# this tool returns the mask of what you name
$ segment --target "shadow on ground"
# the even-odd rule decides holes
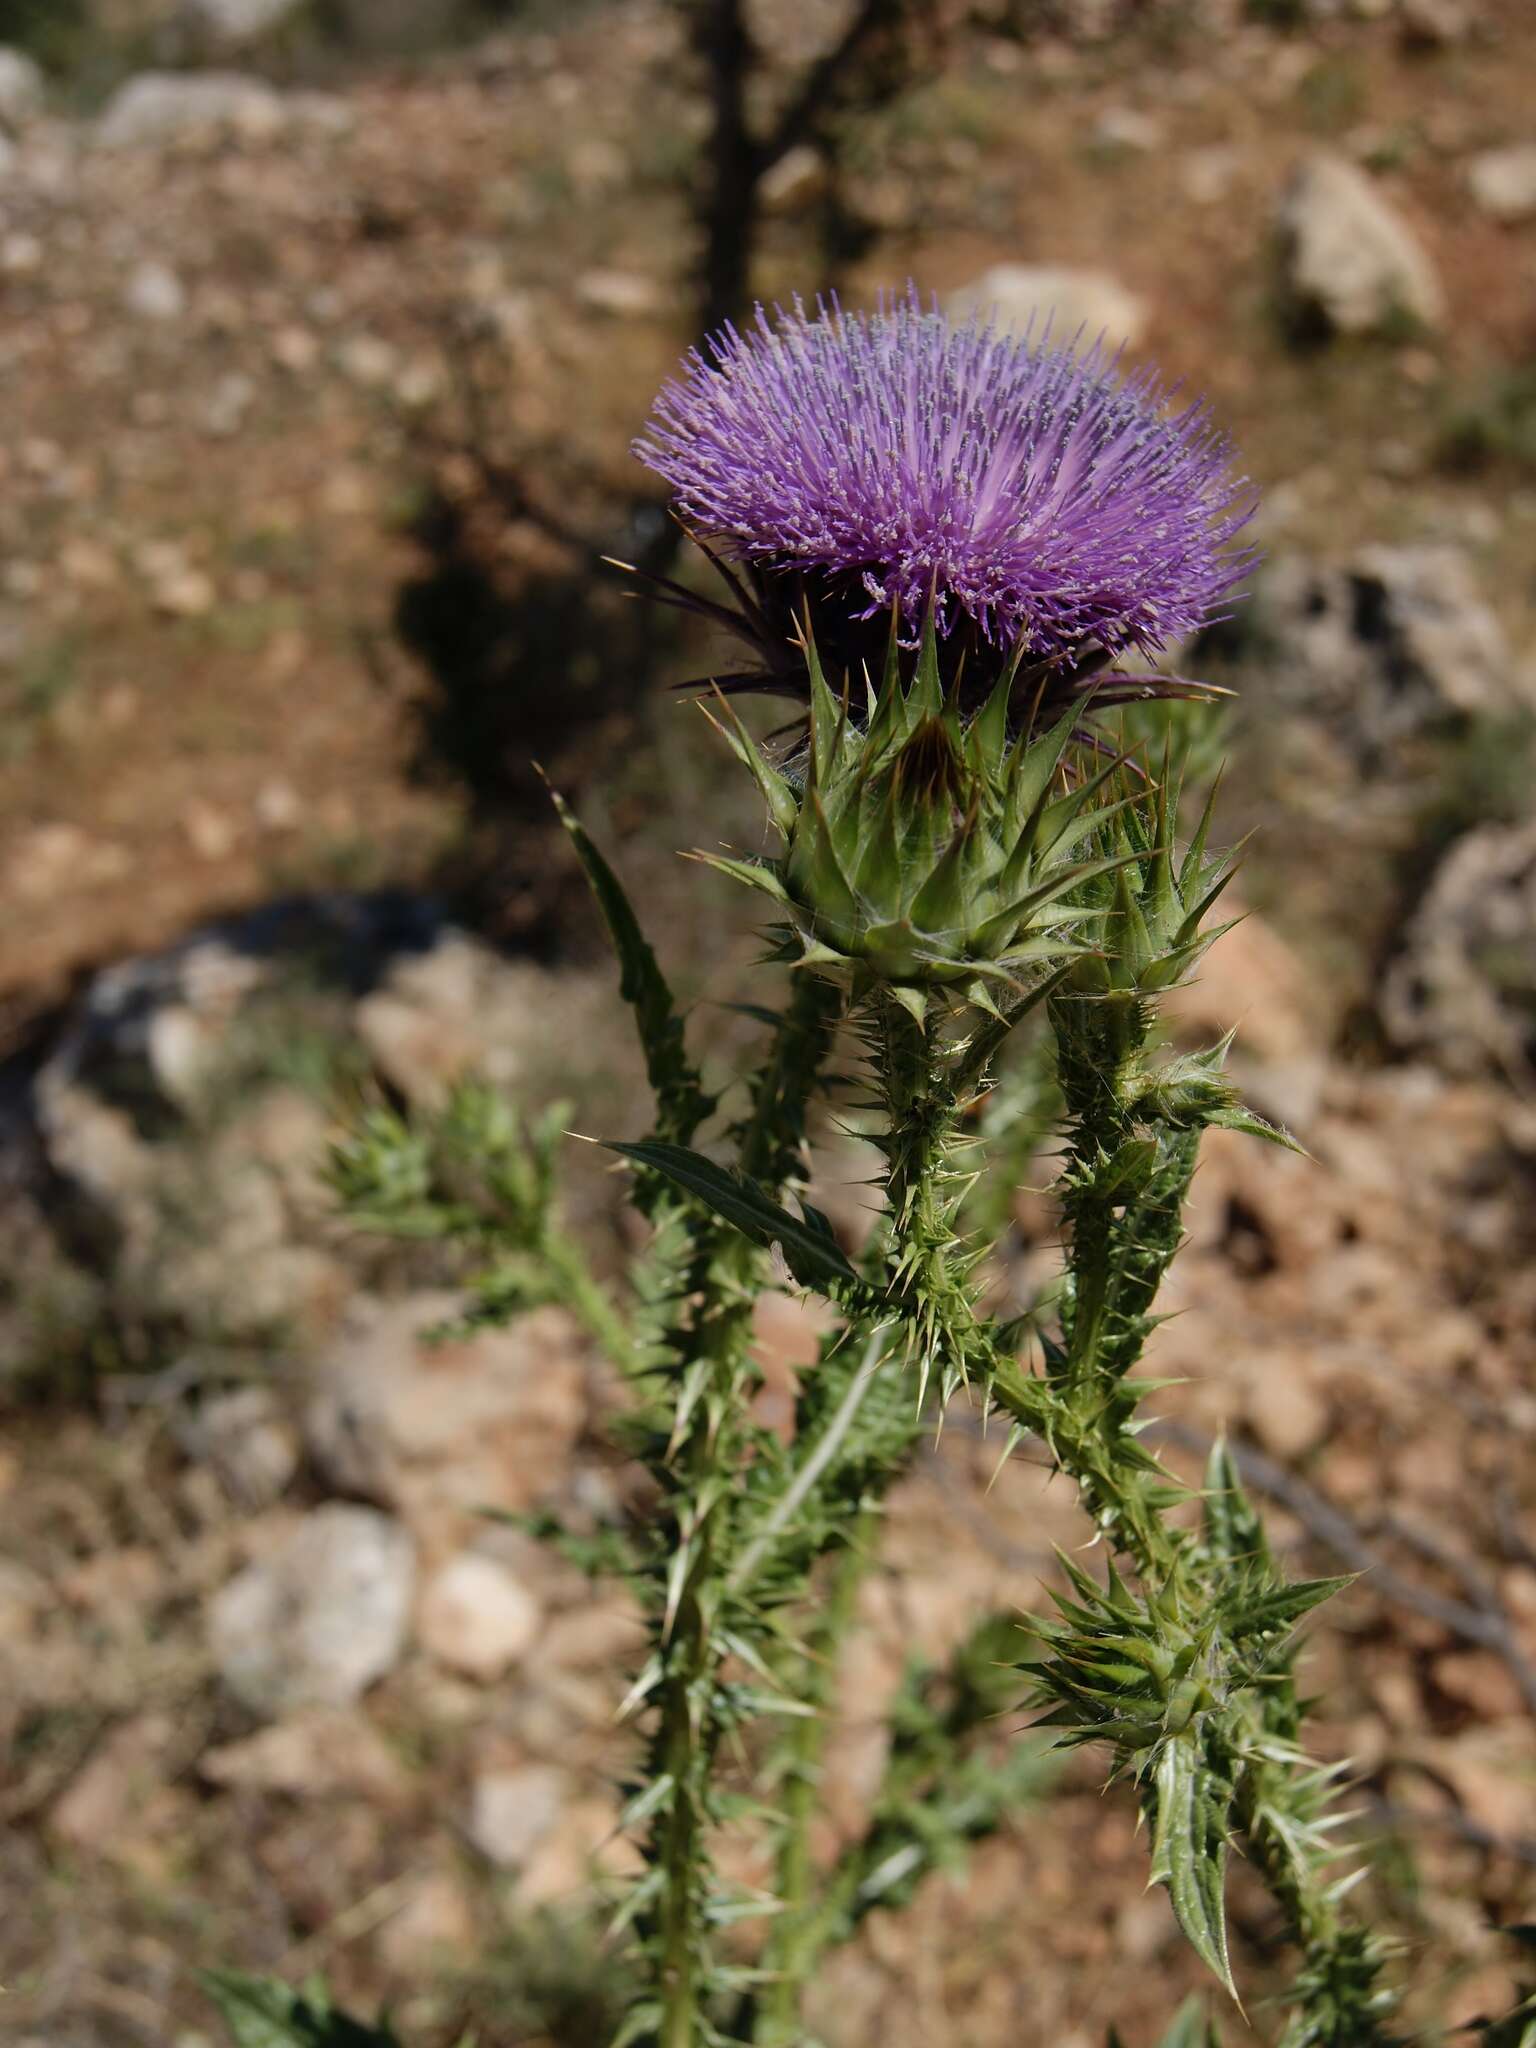
[[[465,507],[435,493],[416,523],[423,564],[397,594],[395,629],[426,677],[415,707],[418,733],[412,771],[423,778],[451,777],[464,791],[470,827],[464,849],[454,855],[438,882],[479,930],[538,949],[554,940],[549,920],[561,918],[571,864],[547,857],[555,826],[543,775],[573,799],[605,776],[634,737],[637,705],[662,688],[678,642],[669,613],[633,598],[628,579],[604,561],[611,556],[663,571],[675,553],[674,531],[654,504],[632,504],[600,545],[536,512],[506,486],[488,519],[481,500]],[[496,544],[512,518],[535,530],[543,552],[558,565],[533,572],[508,567]]]

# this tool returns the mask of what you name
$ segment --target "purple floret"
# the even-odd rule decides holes
[[[723,554],[764,571],[819,571],[851,592],[850,615],[866,618],[897,606],[908,629],[918,627],[931,599],[944,632],[967,619],[983,641],[1042,659],[1160,648],[1208,624],[1252,561],[1251,551],[1232,545],[1253,504],[1231,473],[1229,448],[1199,403],[1175,411],[1152,370],[1121,376],[1098,347],[1083,355],[1000,334],[977,321],[955,328],[913,290],[869,315],[846,313],[836,304],[758,315],[745,334],[729,326],[663,388],[636,454],[671,485],[680,516]]]

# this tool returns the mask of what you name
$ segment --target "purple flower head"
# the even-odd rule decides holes
[[[910,639],[931,606],[940,634],[979,655],[1021,654],[1032,668],[1100,675],[1127,649],[1150,654],[1215,618],[1253,557],[1233,542],[1252,505],[1230,473],[1228,448],[1199,404],[1172,411],[1153,371],[1120,377],[1099,347],[1084,355],[1001,334],[977,321],[955,328],[912,289],[870,314],[845,313],[835,300],[809,317],[802,303],[714,337],[661,392],[636,454],[671,485],[680,517],[719,555],[745,567],[753,590],[737,617],[777,674],[784,665],[767,651],[790,584],[796,609],[808,603],[822,651],[831,612],[835,655],[858,652],[857,624],[896,610]]]

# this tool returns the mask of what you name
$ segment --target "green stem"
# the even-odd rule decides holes
[[[965,1183],[954,1164],[963,1098],[956,1082],[961,1058],[929,1035],[937,1026],[921,1027],[901,1005],[887,996],[880,1011],[881,1042],[878,1078],[888,1118],[883,1143],[887,1161],[886,1187],[890,1219],[886,1290],[914,1334],[919,1372],[916,1402],[921,1406],[934,1364],[941,1366],[941,1394],[947,1396],[962,1375],[956,1333],[974,1319],[966,1278],[971,1262],[960,1253],[955,1236],[955,1218]]]
[[[771,1979],[756,2006],[751,2039],[761,2048],[793,2048],[801,2039],[800,2014],[803,1991],[839,1922],[816,1892],[809,1833],[817,1809],[820,1765],[836,1665],[886,1492],[919,1431],[929,1364],[943,1339],[954,1296],[963,1297],[963,1278],[955,1271],[953,1154],[961,1105],[945,1054],[901,1005],[887,998],[877,1013],[876,1072],[888,1117],[884,1140],[890,1227],[886,1285],[898,1313],[914,1315],[926,1325],[919,1387],[910,1391],[906,1420],[865,1473],[857,1516],[848,1527],[831,1595],[810,1647],[801,1698],[817,1712],[798,1724],[789,1744],[777,1914],[762,1965]],[[759,1566],[778,1533],[789,1525],[835,1464],[881,1371],[890,1369],[888,1324],[882,1319],[869,1335],[859,1366],[804,1464],[741,1562],[744,1575]]]
[[[1381,1980],[1387,1949],[1368,1926],[1345,1919],[1327,1869],[1332,1853],[1327,1834],[1312,1852],[1296,1846],[1307,1820],[1324,1820],[1325,1790],[1302,1781],[1281,1762],[1250,1762],[1237,1781],[1234,1816],[1249,1856],[1285,1916],[1303,1956],[1300,1971],[1288,1994],[1293,2013],[1281,2048],[1401,2048],[1401,2037],[1389,2028],[1390,2016],[1397,2002],[1393,1987]],[[1258,1718],[1260,1737],[1285,1737],[1300,1711],[1293,1686],[1286,1684],[1275,1703],[1267,1700]],[[1289,1829],[1276,1825],[1276,1816],[1291,1821]]]
[[[827,1427],[758,1531],[733,1565],[728,1582],[731,1592],[747,1588],[779,1537],[791,1523],[838,1456],[882,1364],[887,1326],[882,1325],[870,1335],[859,1365]]]
[[[659,2038],[663,2048],[694,2048],[700,2019],[698,1985],[707,1879],[701,1841],[700,1793],[707,1784],[715,1746],[695,1707],[706,1680],[711,1645],[691,1597],[674,1625],[675,1649],[663,1702],[659,1747],[661,1768],[670,1776],[673,1789],[659,1852],[664,1885],[661,1893],[659,1957],[662,2016]]]
[[[1176,1593],[1202,1605],[1215,1599],[1222,1565],[1204,1550],[1196,1533],[1169,1526],[1164,1513],[1180,1493],[1141,1445],[1133,1427],[1141,1386],[1128,1376],[1142,1355],[1157,1289],[1179,1245],[1182,1210],[1196,1162],[1199,1133],[1145,1114],[1139,1088],[1149,1020],[1138,1004],[1065,999],[1052,1004],[1073,1144],[1063,1179],[1063,1204],[1070,1232],[1060,1348],[1048,1349],[1045,1377],[1033,1377],[994,1349],[986,1368],[995,1395],[1021,1425],[1040,1435],[1114,1549],[1129,1558],[1150,1595]],[[1380,1950],[1367,1933],[1342,1919],[1325,1866],[1326,1851],[1303,1846],[1326,1798],[1306,1766],[1264,1757],[1279,1742],[1294,1749],[1299,1709],[1292,1684],[1284,1677],[1255,1701],[1253,1739],[1235,1779],[1232,1819],[1305,1955],[1288,2048],[1384,2048],[1390,1996],[1379,1988]],[[1128,1148],[1154,1144],[1152,1156]]]
[[[690,1389],[695,1365],[705,1365],[708,1381],[702,1393],[685,1393],[690,1405],[680,1444],[656,1467],[667,1491],[671,1541],[662,1554],[670,1583],[656,1629],[662,1666],[659,1724],[651,1752],[650,1783],[665,1779],[670,1789],[654,1823],[649,1852],[662,1877],[653,1933],[661,2001],[660,2048],[692,2048],[701,2037],[701,1997],[709,1971],[707,1928],[709,1878],[704,1833],[710,1814],[712,1778],[722,1731],[716,1707],[721,1552],[728,1549],[728,1488],[715,1484],[718,1475],[740,1469],[748,1376],[751,1292],[758,1256],[744,1240],[702,1227],[692,1325],[680,1338],[678,1363],[683,1389]]]
[[[838,1656],[846,1641],[879,1518],[879,1508],[868,1504],[855,1520],[836,1562],[817,1626],[806,1647],[808,1675],[801,1700],[815,1712],[796,1721],[787,1745],[783,1796],[783,1833],[778,1861],[777,1896],[779,1907],[761,1963],[770,1980],[758,2004],[751,2038],[758,2048],[798,2048],[802,1995],[825,1939],[816,1893],[811,1833],[820,1806],[821,1768],[835,1692]]]
[[[654,1907],[641,1918],[641,1933],[656,1964],[657,2048],[694,2048],[705,2037],[713,1968],[709,1940],[711,1884],[706,1833],[713,1818],[715,1766],[724,1731],[720,1670],[725,1654],[722,1615],[730,1600],[739,1479],[748,1459],[752,1303],[762,1282],[763,1256],[753,1245],[716,1219],[690,1212],[685,1219],[692,1258],[679,1272],[668,1369],[679,1391],[671,1440],[659,1441],[651,1464],[665,1495],[658,1571],[666,1582],[655,1620],[654,1651],[662,1666],[647,1781],[669,1788],[652,1822],[646,1854],[661,1883]],[[825,1058],[838,1011],[838,994],[808,976],[799,976],[754,1089],[750,1112],[736,1131],[741,1169],[776,1191],[799,1169],[809,1099]]]
[[[881,1010],[882,1058],[879,1077],[889,1124],[885,1141],[888,1164],[886,1187],[892,1223],[892,1266],[910,1297],[919,1294],[924,1276],[942,1272],[952,1249],[952,1203],[946,1199],[945,1183],[949,1149],[953,1141],[959,1106],[941,1055],[936,1055],[925,1031],[902,1005],[887,997]]]

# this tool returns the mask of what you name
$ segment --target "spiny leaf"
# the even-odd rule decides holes
[[[1195,1950],[1234,1996],[1225,1919],[1224,1894],[1231,1788],[1224,1775],[1214,1767],[1198,1731],[1189,1730],[1164,1742],[1156,1764],[1152,1878],[1166,1885],[1177,1919]]]
[[[662,2022],[663,2010],[659,2002],[647,2001],[634,2007],[627,2015],[618,2033],[609,2048],[632,2048],[634,2044],[656,2034]]]
[[[1208,2019],[1201,1999],[1193,1996],[1182,2005],[1169,2028],[1160,2039],[1157,2048],[1221,2048],[1220,2038],[1213,2023]],[[1117,2030],[1111,2027],[1105,2048],[1123,2048],[1122,2040]]]
[[[675,1781],[671,1773],[663,1773],[641,1788],[624,1808],[615,1829],[616,1833],[633,1831],[665,1805],[671,1795]]]
[[[1202,1999],[1193,1995],[1180,2008],[1173,2021],[1158,2043],[1156,2048],[1221,2048],[1220,2039],[1213,2022],[1209,2019]]]
[[[1234,1456],[1224,1436],[1218,1438],[1211,1448],[1204,1477],[1204,1531],[1207,1544],[1214,1553],[1229,1560],[1247,1559],[1267,1566],[1270,1554],[1263,1523],[1244,1489]]]
[[[550,790],[555,809],[572,842],[608,928],[621,968],[621,996],[633,1009],[652,1088],[657,1100],[660,1127],[671,1137],[686,1141],[715,1106],[686,1050],[683,1028],[670,990],[624,890],[611,867],[557,791]]]
[[[235,2048],[399,2048],[395,2035],[386,2027],[370,2027],[335,2010],[323,1985],[315,1982],[298,1991],[281,1981],[229,1970],[205,1972],[202,1983],[228,2026]]]
[[[760,863],[699,851],[692,855],[693,859],[768,895],[780,905],[787,905],[791,900],[785,887],[775,870]]]
[[[985,704],[972,720],[966,732],[966,748],[974,769],[979,773],[995,772],[1005,758],[1012,698],[1017,664],[1012,662],[1000,676]]]
[[[1283,1127],[1272,1124],[1239,1102],[1217,1109],[1208,1119],[1210,1126],[1231,1130],[1240,1134],[1254,1136],[1304,1157],[1306,1151]]]
[[[753,1184],[729,1172],[689,1148],[657,1140],[635,1142],[601,1141],[612,1151],[659,1172],[761,1246],[779,1243],[792,1275],[804,1285],[825,1289],[828,1285],[860,1286],[859,1277],[818,1216],[815,1222],[796,1217]]]
[[[1013,758],[1005,825],[1011,844],[1027,839],[1033,847],[1036,826],[1047,801],[1051,783],[1077,723],[1079,710],[1073,705],[1052,729],[1031,741],[1021,743]]]
[[[764,798],[775,826],[786,840],[792,831],[799,809],[798,801],[789,783],[770,765],[729,701],[717,689],[716,694],[724,723],[710,713],[712,723],[721,731],[737,757],[752,773]]]
[[[1289,1629],[1307,1613],[1353,1583],[1354,1575],[1345,1574],[1334,1577],[1287,1583],[1256,1594],[1252,1600],[1237,1607],[1229,1622],[1231,1635],[1238,1641],[1250,1636]]]

